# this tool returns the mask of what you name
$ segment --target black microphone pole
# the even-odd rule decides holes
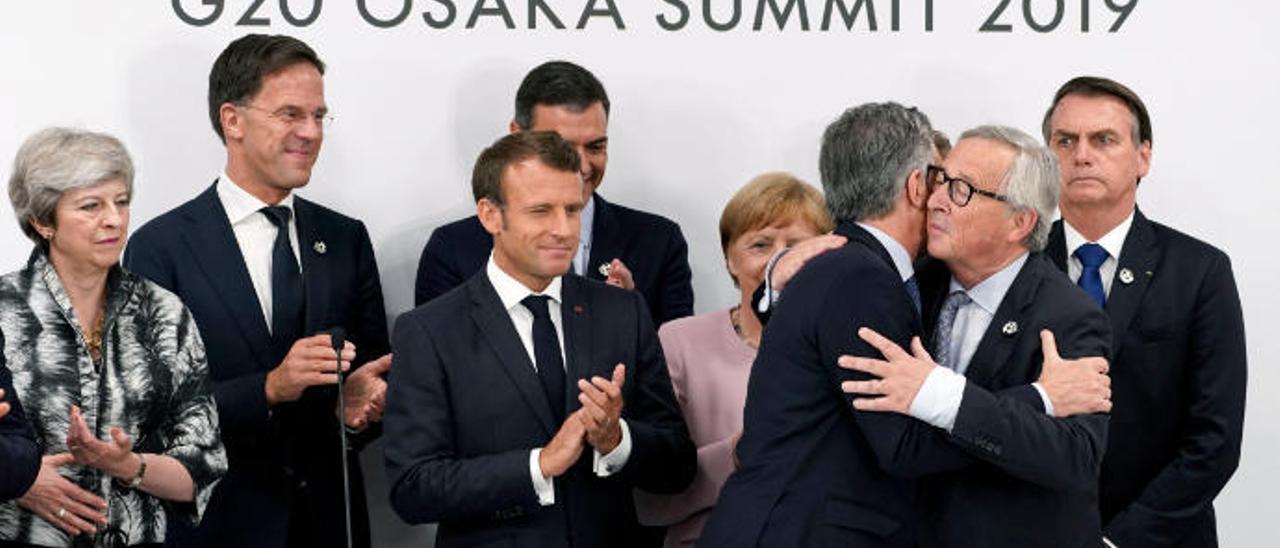
[[[351,501],[348,462],[348,453],[349,445],[347,435],[345,419],[344,376],[341,367],[341,353],[345,345],[345,330],[340,327],[334,327],[329,330],[332,346],[335,352],[338,389],[339,432],[340,436],[342,472],[344,493],[344,510],[346,537],[346,544],[348,548],[353,548],[351,526]]]

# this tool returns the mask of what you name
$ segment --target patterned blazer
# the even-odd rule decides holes
[[[110,428],[119,427],[134,440],[134,452],[169,455],[185,466],[195,485],[194,504],[171,503],[122,486],[97,469],[72,465],[59,470],[63,476],[108,501],[108,525],[99,534],[123,535],[129,544],[163,542],[167,518],[198,522],[216,483],[228,467],[208,378],[205,350],[191,314],[175,295],[115,265],[109,273],[102,336],[102,360],[96,364],[90,355],[84,334],[60,279],[43,251],[36,249],[24,269],[0,277],[0,326],[4,333],[3,352],[44,456],[65,452],[71,405],[79,406],[88,425],[100,439],[110,439]],[[0,506],[0,539],[50,546],[69,546],[73,539],[60,529],[11,501]]]

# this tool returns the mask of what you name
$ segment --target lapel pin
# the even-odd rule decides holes
[[[1130,269],[1126,268],[1122,268],[1119,273],[1119,279],[1123,284],[1128,285],[1134,282],[1134,273]]]
[[[317,254],[324,255],[327,251],[327,245],[322,241],[318,240],[313,243],[313,249]]]
[[[1006,336],[1013,336],[1018,332],[1019,328],[1017,322],[1013,321],[1009,321],[1003,325],[1002,329],[1002,333]]]
[[[602,264],[598,267],[598,271],[603,277],[607,278],[611,270],[611,262],[607,262]]]
[[[578,314],[580,314],[584,312],[584,308],[580,305],[574,305],[573,307],[573,311]]]

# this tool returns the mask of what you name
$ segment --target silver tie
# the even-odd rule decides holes
[[[958,364],[954,363],[957,358],[950,355],[953,328],[958,311],[963,306],[973,301],[963,290],[957,290],[950,293],[944,303],[938,319],[935,334],[934,358],[937,363],[954,370]]]

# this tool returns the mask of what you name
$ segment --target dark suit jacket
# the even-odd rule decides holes
[[[1102,465],[1101,508],[1105,534],[1122,548],[1217,546],[1213,500],[1234,472],[1239,461],[1246,389],[1246,351],[1241,307],[1228,256],[1217,248],[1148,219],[1138,210],[1119,256],[1117,274],[1105,307],[1115,333],[1111,369],[1114,408],[1111,417],[1111,440]],[[1062,221],[1053,226],[1047,253],[1064,272],[1067,260]],[[1134,275],[1131,284],[1120,279],[1121,269],[1127,269]]]
[[[840,392],[840,381],[870,377],[837,367],[836,359],[843,354],[878,357],[879,353],[856,336],[857,327],[868,326],[906,348],[912,336],[922,334],[920,318],[888,253],[872,235],[853,223],[841,223],[836,232],[849,238],[847,245],[812,259],[790,282],[765,331],[749,382],[743,434],[736,451],[741,464],[726,483],[700,540],[703,547],[825,547],[830,546],[915,547],[918,521],[915,476],[972,465],[973,459],[945,438],[941,431],[903,415],[853,411],[852,397]]]
[[[11,407],[9,413],[0,418],[0,501],[6,501],[22,496],[31,486],[35,479],[39,469],[41,457],[41,450],[35,440],[34,434],[26,418],[17,394],[13,386],[11,374],[5,363],[4,353],[0,353],[0,388],[5,392],[0,402],[9,403]],[[0,348],[3,348],[3,335],[0,333]]]
[[[547,445],[558,429],[530,359],[483,268],[464,285],[398,318],[393,335],[395,381],[390,384],[385,421],[385,450],[393,508],[409,524],[439,522],[436,546],[623,547],[631,540],[622,534],[636,523],[631,491],[633,487],[664,493],[680,492],[691,481],[696,465],[696,452],[679,412],[654,328],[640,295],[574,276],[563,277],[562,306],[567,373],[566,400],[570,414],[579,407],[575,380],[596,375],[608,378],[617,362],[627,365],[623,415],[631,433],[632,447],[626,467],[608,478],[597,478],[591,470],[592,452],[589,446],[569,473],[555,480],[555,504],[544,508],[538,504],[530,473],[530,450]]]
[[[965,373],[967,381],[960,410],[950,435],[953,441],[987,461],[965,470],[934,475],[921,480],[921,509],[926,518],[922,524],[921,546],[1012,547],[1069,547],[1100,546],[1101,528],[1097,511],[1097,480],[1107,437],[1107,416],[1091,415],[1059,419],[1044,414],[1041,397],[1030,385],[1038,379],[1043,361],[1039,332],[1048,328],[1055,334],[1060,354],[1068,358],[1109,355],[1110,327],[1106,317],[1087,296],[1064,277],[1041,254],[1031,253],[1002,300]],[[933,325],[948,291],[949,274],[945,268],[919,270],[928,324]],[[1014,396],[997,398],[992,392]]]
[[[171,531],[172,545],[203,546],[284,547],[290,527],[312,533],[314,546],[345,546],[343,493],[335,387],[311,387],[298,400],[268,408],[264,387],[266,375],[282,361],[285,352],[274,347],[240,250],[213,185],[196,198],[147,223],[132,236],[124,256],[125,267],[177,294],[192,312],[206,346],[223,439],[229,459],[229,471],[218,486],[197,532]],[[362,223],[296,196],[295,213],[305,289],[305,333],[315,334],[340,325],[357,348],[356,367],[385,354],[389,349],[380,280],[369,237]],[[353,536],[358,546],[368,546],[368,522],[359,460],[352,457],[349,468],[353,501]]]
[[[678,225],[663,217],[610,203],[597,193],[595,197],[591,252],[585,277],[602,282],[606,277],[599,272],[599,266],[618,258],[632,271],[636,288],[644,297],[655,325],[692,314],[694,300],[691,283],[691,273],[687,258],[687,244]],[[422,305],[459,285],[483,269],[492,248],[492,238],[474,215],[438,228],[433,232],[423,250],[417,272],[415,288],[415,305]]]

